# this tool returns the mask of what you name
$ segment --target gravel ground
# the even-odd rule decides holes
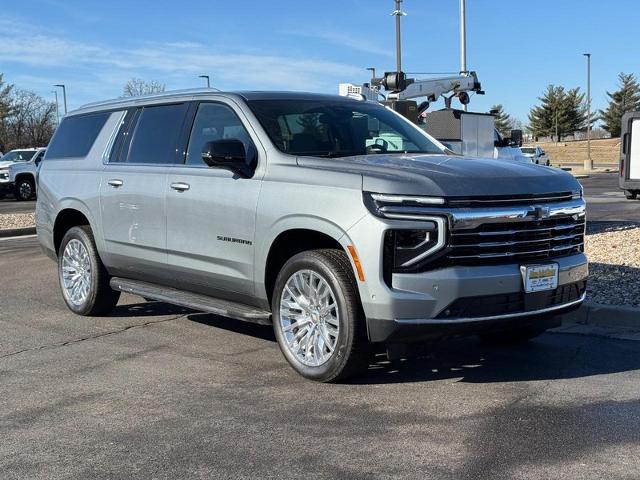
[[[6,229],[23,228],[35,226],[34,213],[17,213],[15,214],[6,214],[0,215],[0,229]]]
[[[590,261],[590,278],[588,284],[588,298],[593,302],[605,304],[640,306],[640,225],[632,223],[620,223],[590,222],[587,229],[586,251]],[[29,213],[0,215],[0,229],[20,228],[34,226],[34,213]]]
[[[586,252],[590,261],[590,275],[588,285],[588,297],[590,301],[603,304],[640,306],[640,225],[632,223],[607,223],[593,222],[588,224],[586,242]]]

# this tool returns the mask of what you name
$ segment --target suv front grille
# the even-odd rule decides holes
[[[509,223],[485,223],[475,229],[455,230],[450,233],[447,257],[450,263],[456,265],[483,265],[517,261],[537,261],[582,252],[584,247],[585,216],[572,216],[541,220],[533,220]]]

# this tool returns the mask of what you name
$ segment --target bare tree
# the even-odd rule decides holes
[[[165,85],[154,80],[148,81],[133,77],[123,86],[123,97],[133,97],[157,93],[165,91]]]
[[[7,141],[6,134],[7,119],[11,111],[11,92],[14,85],[6,84],[3,79],[3,74],[0,74],[0,152],[5,152],[5,146]]]
[[[22,90],[15,90],[11,96],[10,113],[5,119],[2,132],[7,149],[46,146],[51,138],[56,126],[56,108],[55,103],[47,101],[33,92]]]

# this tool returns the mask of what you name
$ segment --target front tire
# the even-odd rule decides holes
[[[25,201],[29,200],[34,196],[35,192],[35,187],[32,181],[28,178],[25,178],[18,180],[15,186],[15,191],[14,195],[17,201]]]
[[[285,358],[298,373],[306,378],[323,382],[339,381],[362,372],[368,367],[370,345],[367,338],[365,320],[359,299],[356,282],[350,262],[344,251],[330,249],[302,252],[288,260],[277,277],[273,294],[273,324],[275,335]]]
[[[638,196],[638,192],[632,191],[626,191],[625,194],[626,199],[631,200],[636,200]]]
[[[109,283],[109,276],[99,257],[92,232],[89,226],[76,226],[68,230],[62,240],[58,254],[58,275],[63,297],[69,309],[77,314],[85,316],[96,316],[108,314],[116,306],[121,293],[110,288]]]

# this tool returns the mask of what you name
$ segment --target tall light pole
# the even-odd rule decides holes
[[[62,88],[63,94],[64,112],[66,116],[67,113],[67,105],[66,88],[64,84],[57,84],[53,86]]]
[[[53,92],[55,96],[56,114],[56,125],[58,125],[60,120],[59,117],[59,106],[57,90],[52,91],[52,94]]]
[[[210,76],[208,75],[199,75],[199,78],[203,78],[206,79],[207,84],[207,88],[210,88]]]
[[[395,0],[395,9],[391,15],[396,17],[395,21],[396,27],[396,70],[398,73],[402,71],[401,68],[401,38],[400,21],[401,17],[407,15],[401,9],[401,4],[402,0]]]
[[[584,163],[584,170],[593,170],[593,161],[591,157],[591,53],[585,53],[583,54],[587,59],[587,104],[588,108],[587,139],[587,146],[588,152],[587,158]]]
[[[460,72],[467,72],[466,49],[466,19],[465,4],[465,0],[461,0],[459,5],[460,9]],[[467,105],[463,105],[463,110],[467,112]]]

